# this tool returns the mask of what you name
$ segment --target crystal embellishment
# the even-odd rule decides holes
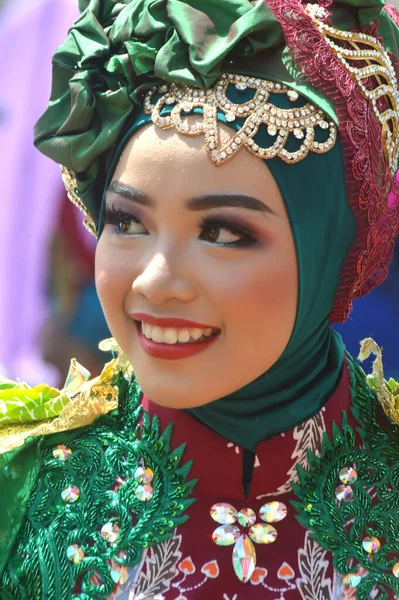
[[[117,584],[121,585],[125,584],[128,580],[129,579],[129,575],[128,571],[126,567],[118,564],[117,562],[113,561],[112,560],[111,567],[111,577],[113,581]]]
[[[212,519],[218,523],[224,525],[234,524],[237,520],[238,514],[236,509],[231,505],[227,503],[218,503],[211,506],[210,512]]]
[[[356,470],[352,467],[344,467],[339,473],[339,478],[342,482],[343,484],[348,485],[346,484],[351,484],[357,480],[358,476]]]
[[[256,520],[256,515],[254,511],[252,509],[248,508],[242,508],[238,513],[238,522],[241,526],[245,527],[249,527],[254,524],[255,524]]]
[[[70,457],[72,453],[71,449],[64,445],[57,445],[53,450],[53,457],[61,462],[66,462]]]
[[[137,482],[141,484],[148,484],[152,482],[154,476],[153,472],[150,468],[146,468],[140,467],[135,471],[134,477]]]
[[[239,538],[234,548],[232,557],[234,570],[238,578],[244,583],[249,581],[255,569],[256,563],[256,553],[255,548],[249,537],[245,534],[242,534]]]
[[[195,136],[204,135],[206,150],[211,161],[217,166],[229,160],[243,148],[263,159],[278,157],[285,162],[293,164],[302,160],[311,152],[322,154],[329,151],[336,143],[337,129],[334,123],[315,105],[309,102],[300,107],[286,109],[280,108],[268,100],[276,94],[285,95],[290,91],[288,87],[276,82],[224,72],[214,86],[205,91],[177,83],[169,83],[163,86],[155,86],[148,91],[144,99],[144,112],[151,116],[153,124],[162,129],[174,129],[182,135]],[[218,111],[224,114],[227,121],[232,121],[233,117],[242,119],[241,129],[233,134],[226,143],[222,142],[219,134],[220,124],[218,118]],[[234,85],[241,90],[249,89],[255,93],[246,101],[236,104],[228,97],[229,88]],[[256,136],[261,126],[265,126],[274,140],[268,140],[266,147],[261,147],[256,141]],[[202,121],[192,126],[186,117],[196,109],[202,109]],[[302,141],[298,149],[292,152],[286,149],[286,144],[291,135]],[[326,128],[324,141],[316,141],[316,131]],[[174,106],[167,114],[163,114],[163,108],[173,101]],[[291,99],[296,97],[291,94]]]
[[[343,485],[341,485],[337,487],[335,491],[335,495],[336,499],[340,502],[347,503],[352,501],[353,499],[353,491],[352,487]]]
[[[274,523],[282,521],[287,515],[287,509],[286,505],[280,502],[276,501],[272,501],[263,505],[260,509],[260,518],[264,521],[268,523]]]
[[[268,524],[259,523],[252,526],[249,531],[249,535],[252,541],[256,543],[263,544],[271,544],[276,540],[277,536],[277,530],[273,526]]]
[[[120,529],[118,525],[111,522],[107,522],[101,529],[101,535],[105,541],[110,542],[108,543],[113,543],[117,540],[119,533],[119,529]]]
[[[360,584],[361,580],[361,576],[356,573],[349,573],[343,577],[343,584],[349,587],[350,588],[354,588],[358,586]]]
[[[246,507],[238,511],[229,503],[218,503],[211,506],[210,514],[215,521],[223,524],[212,533],[213,542],[220,546],[234,545],[232,558],[234,570],[238,578],[245,583],[249,580],[256,566],[256,553],[253,543],[264,544],[271,544],[277,539],[277,531],[271,524],[256,523],[256,513],[250,508]],[[283,503],[272,501],[260,507],[259,515],[262,519],[271,522],[277,522],[283,520],[287,514],[287,508]]]
[[[377,537],[372,536],[370,537],[365,537],[362,542],[362,546],[365,551],[369,554],[373,554],[377,553],[380,549],[381,548],[381,544]]]
[[[69,486],[61,492],[61,496],[63,500],[67,503],[72,503],[76,502],[79,498],[80,494],[80,491],[78,487],[74,486]]]
[[[398,84],[395,69],[388,53],[377,38],[363,33],[342,31],[328,25],[319,19],[309,3],[307,10],[324,40],[334,55],[338,59],[349,76],[357,85],[360,92],[370,105],[381,128],[381,144],[386,161],[392,173],[396,173],[399,154],[399,97]]]
[[[139,501],[146,502],[150,501],[153,496],[154,492],[153,488],[152,486],[147,484],[148,485],[139,485],[136,490],[135,494]]]
[[[75,544],[74,545],[70,545],[67,549],[67,556],[68,560],[76,564],[77,564],[82,561],[85,555],[81,547]]]
[[[212,538],[215,544],[219,546],[227,546],[232,545],[236,543],[240,536],[240,529],[235,525],[222,525],[215,530],[212,535]]]

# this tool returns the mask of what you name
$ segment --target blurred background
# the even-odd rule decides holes
[[[50,94],[51,76],[51,58],[56,48],[65,38],[69,27],[78,14],[77,0],[0,0],[0,54],[3,58],[1,68],[4,75],[0,93],[0,133],[2,194],[0,234],[0,374],[25,381],[31,385],[44,382],[62,388],[71,357],[75,357],[95,375],[99,373],[106,358],[98,349],[98,341],[110,336],[96,295],[93,276],[95,240],[81,225],[82,217],[67,199],[61,180],[59,166],[42,156],[32,145],[33,125],[46,106]],[[389,277],[381,287],[356,303],[349,321],[337,328],[343,336],[349,351],[357,356],[360,340],[371,335],[383,348],[386,375],[399,377],[399,248],[398,244]],[[399,0],[395,4],[399,9]]]

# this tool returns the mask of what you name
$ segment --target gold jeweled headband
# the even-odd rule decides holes
[[[257,78],[225,73],[213,87],[206,91],[173,83],[166,83],[152,88],[144,97],[144,112],[151,117],[154,124],[162,129],[175,129],[183,135],[192,136],[204,135],[206,151],[214,164],[220,166],[243,148],[262,159],[269,159],[278,157],[287,163],[294,164],[304,159],[310,151],[320,154],[328,152],[334,145],[337,137],[337,127],[318,107],[309,102],[305,106],[282,109],[269,102],[270,94],[286,95],[293,103],[299,98],[299,93],[282,84]],[[79,197],[75,177],[69,169],[62,167],[62,176],[69,200],[80,209],[85,216],[83,224],[88,231],[97,237],[97,230],[94,220]],[[220,146],[218,111],[222,112],[227,122],[233,122],[237,119],[246,119],[241,127],[224,146]],[[254,98],[241,104],[236,104],[229,100],[226,94],[230,85],[234,85],[238,91],[254,90]],[[262,147],[253,140],[261,125],[266,125],[269,136],[276,139],[269,147]],[[196,108],[202,109],[202,121],[190,126],[186,117]],[[291,134],[302,143],[297,151],[291,152],[284,147]],[[326,131],[326,140],[320,143],[314,139],[317,127]],[[173,106],[169,115],[161,116],[161,111],[164,107]],[[152,102],[154,96],[159,96],[154,105]]]
[[[144,112],[152,117],[152,122],[162,129],[176,129],[181,135],[194,136],[204,135],[207,153],[214,164],[218,166],[230,159],[243,148],[262,159],[271,159],[277,157],[290,164],[296,163],[304,159],[310,151],[320,154],[327,152],[335,145],[337,130],[333,122],[315,105],[308,103],[304,106],[287,109],[280,108],[269,102],[270,94],[285,94],[294,103],[300,94],[282,84],[261,79],[234,74],[225,73],[213,87],[205,91],[173,83],[156,86],[147,93],[144,100]],[[244,123],[225,145],[220,144],[218,111],[222,112],[227,122],[233,122],[237,119],[245,119]],[[235,104],[227,96],[227,91],[230,85],[234,85],[239,92],[249,89],[254,90],[254,98],[241,104]],[[270,136],[276,140],[268,147],[259,146],[254,139],[261,125],[265,125]],[[201,108],[203,115],[202,122],[190,126],[186,118],[196,108]],[[291,152],[284,148],[290,134],[299,140],[303,140],[298,150]],[[321,143],[315,140],[316,127],[329,131],[327,139]],[[161,116],[161,111],[166,106],[173,106],[169,115]],[[155,103],[152,102],[154,96],[159,96]]]

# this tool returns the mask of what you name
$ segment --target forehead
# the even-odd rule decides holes
[[[270,205],[275,200],[274,210],[282,202],[278,187],[264,161],[243,149],[229,161],[220,166],[214,166],[206,151],[203,136],[191,137],[181,135],[174,130],[161,130],[150,123],[136,131],[127,143],[112,178],[140,189],[153,196],[172,194],[184,198],[205,194],[221,192],[240,193],[257,197]],[[221,144],[225,143],[235,132],[222,124],[221,128]],[[193,117],[193,123],[197,118]]]

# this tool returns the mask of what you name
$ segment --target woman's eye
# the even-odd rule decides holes
[[[255,241],[253,237],[247,232],[245,232],[234,226],[226,223],[214,221],[208,223],[205,219],[202,224],[202,231],[200,237],[200,239],[212,244],[224,246],[245,246],[249,245]]]
[[[133,236],[146,234],[147,232],[143,224],[135,216],[113,207],[107,207],[103,216],[104,225],[109,224],[113,226],[115,232],[120,235]]]
[[[119,234],[124,235],[138,235],[146,233],[144,226],[136,219],[132,217],[124,217],[117,225],[117,230]]]

